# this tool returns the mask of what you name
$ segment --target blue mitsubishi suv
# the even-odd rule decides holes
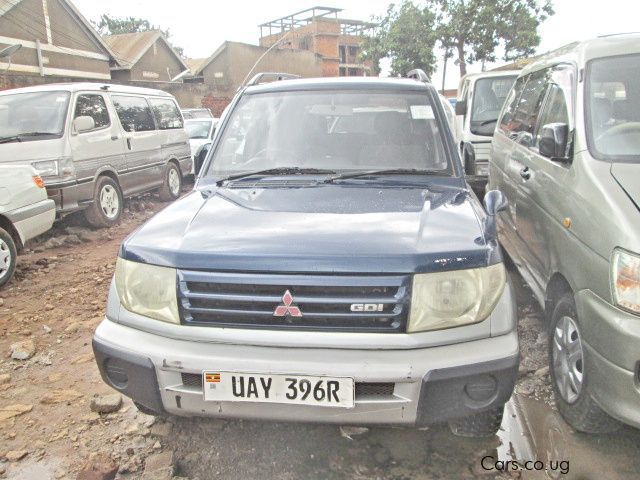
[[[487,192],[483,208],[465,181],[462,166],[436,90],[428,83],[414,79],[289,79],[260,84],[260,75],[239,91],[221,121],[219,130],[192,192],[169,206],[128,237],[120,248],[104,320],[94,333],[93,348],[104,381],[133,400],[145,413],[359,424],[427,424],[447,421],[455,434],[466,436],[494,435],[500,425],[504,405],[513,392],[519,358],[514,297],[496,238],[495,215],[507,205],[500,191]]]

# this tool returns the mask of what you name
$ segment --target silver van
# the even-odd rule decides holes
[[[558,409],[567,421],[577,430],[596,433],[614,430],[620,421],[640,428],[640,34],[605,37],[569,45],[547,55],[522,71],[508,97],[493,140],[488,189],[500,189],[508,198],[509,208],[498,216],[500,240],[540,302],[548,313],[550,338],[549,356],[551,377]]]
[[[68,83],[43,85],[0,92],[0,164],[31,164],[44,180],[49,197],[54,198],[59,216],[83,208],[88,222],[97,227],[109,226],[117,222],[123,209],[123,197],[159,188],[162,199],[169,200],[179,197],[183,176],[190,172],[192,163],[187,135],[184,129],[182,116],[175,100],[171,95],[160,90],[93,83]]]

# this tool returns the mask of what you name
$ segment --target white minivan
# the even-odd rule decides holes
[[[465,75],[460,81],[457,101],[455,107],[456,114],[455,133],[456,140],[459,147],[465,168],[467,179],[472,186],[479,186],[483,188],[488,176],[488,164],[492,138],[498,117],[507,96],[520,71],[515,69],[506,71],[492,71]],[[463,147],[469,143],[473,149]]]
[[[190,172],[192,163],[188,140],[180,110],[173,96],[160,90],[94,83],[47,84],[0,92],[0,164],[31,164],[44,180],[49,197],[55,201],[59,216],[82,208],[89,223],[97,227],[110,226],[118,221],[123,209],[123,197],[159,188],[162,200],[171,200],[179,197],[183,176]]]

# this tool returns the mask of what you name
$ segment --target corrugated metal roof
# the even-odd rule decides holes
[[[193,75],[195,75],[197,71],[198,71],[202,64],[208,60],[208,56],[204,58],[197,58],[193,59],[189,58],[184,60],[187,66]]]
[[[22,0],[0,0],[0,16],[2,16],[9,11],[14,7],[19,4]]]
[[[123,68],[129,69],[136,63],[161,35],[159,31],[153,30],[154,31],[139,32],[105,36],[103,38],[107,44],[115,54]]]

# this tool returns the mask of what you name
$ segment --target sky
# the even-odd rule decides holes
[[[352,19],[367,20],[384,14],[391,0],[317,0],[301,1],[285,0],[253,1],[233,0],[229,1],[213,0],[72,0],[86,18],[96,21],[103,12],[116,17],[130,16],[146,18],[152,23],[170,31],[171,41],[176,45],[183,47],[186,55],[193,58],[208,57],[224,40],[229,40],[257,44],[260,33],[257,25],[317,5],[342,8],[341,17]],[[554,0],[555,15],[545,22],[539,29],[542,40],[537,53],[543,53],[574,41],[612,33],[639,31],[638,18],[640,11],[640,0]],[[458,68],[450,61],[447,68],[446,88],[456,88],[459,80]],[[442,60],[432,81],[439,89],[442,84]],[[468,66],[468,72],[481,71],[479,64]],[[496,62],[496,66],[505,62]]]

